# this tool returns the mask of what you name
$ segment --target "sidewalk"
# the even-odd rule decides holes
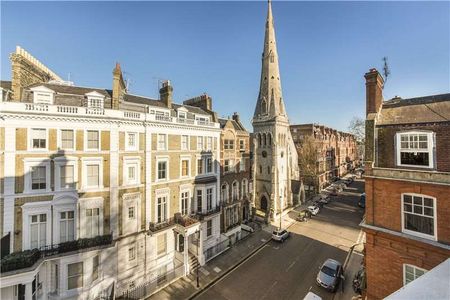
[[[199,278],[200,288],[196,288],[196,274],[191,274],[186,277],[181,278],[146,299],[181,299],[187,299],[193,296],[193,295],[218,279],[246,258],[250,256],[261,247],[265,245],[271,238],[271,225],[268,226],[263,226],[262,230],[256,231],[244,240],[238,242],[225,252],[208,262],[202,267],[199,270]]]
[[[358,299],[359,294],[356,294],[353,290],[352,284],[354,276],[360,269],[363,260],[363,256],[362,252],[364,248],[363,244],[360,243],[355,246],[353,250],[349,255],[350,255],[347,263],[344,267],[345,282],[344,283],[344,292],[340,289],[334,294],[333,300],[347,300]]]

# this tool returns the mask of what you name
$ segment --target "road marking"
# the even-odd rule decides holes
[[[266,242],[268,240],[264,239],[261,239],[261,242]]]
[[[287,272],[295,265],[296,261],[293,261],[288,267],[286,270],[286,272]]]
[[[208,276],[210,274],[207,270],[202,267],[200,267],[199,270],[201,272],[206,276]]]
[[[273,288],[278,282],[279,281],[275,281],[262,297],[261,299],[267,298],[266,297],[267,295]]]
[[[221,269],[217,267],[214,267],[213,269],[216,273],[220,273],[221,271]]]

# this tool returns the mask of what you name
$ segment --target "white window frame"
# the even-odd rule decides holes
[[[190,148],[190,136],[188,135],[181,135],[180,140],[181,138],[181,150],[188,151]],[[183,145],[184,143],[183,139],[186,138],[186,144],[185,146]]]
[[[431,169],[435,168],[435,136],[434,132],[426,131],[406,131],[402,132],[397,132],[395,136],[396,142],[396,160],[397,166],[403,166],[415,168],[420,168]],[[427,135],[427,150],[421,149],[416,149],[417,151],[410,150],[408,151],[402,151],[401,146],[401,137],[405,135]],[[401,152],[421,152],[428,153],[429,157],[429,162],[428,166],[413,165],[403,164],[401,162]]]
[[[66,264],[66,271],[65,269],[66,276],[65,280],[66,286],[66,290],[71,292],[75,291],[81,291],[85,285],[85,274],[84,276],[85,270],[85,265],[83,261],[79,261],[75,262],[71,262]],[[68,285],[69,275],[68,273],[69,265],[74,264],[78,264],[81,263],[82,265],[82,274],[81,272],[82,280],[82,284],[80,287],[72,288],[74,289],[69,289]]]
[[[101,147],[101,130],[91,129],[87,129],[85,130],[84,131],[84,151],[89,152],[95,152],[100,151]],[[98,133],[98,148],[88,148],[88,131],[97,131]]]
[[[424,274],[420,275],[423,276],[426,272],[427,274],[428,270],[418,267],[414,265],[408,264],[403,264],[403,286],[407,285],[408,283],[406,281],[406,268],[408,267],[412,267],[414,272],[414,277],[415,277],[411,282],[415,280],[420,277],[420,276],[416,277],[416,270],[419,270],[424,272]]]
[[[211,151],[213,147],[213,141],[212,137],[208,136],[207,138],[206,136],[206,149],[207,151]]]
[[[95,91],[91,91],[93,92],[87,93],[85,95],[87,98],[87,108],[98,109],[104,109],[104,102],[105,96]],[[101,104],[98,106],[92,106],[92,102],[94,101],[97,101]]]
[[[204,158],[200,156],[196,156],[196,175],[199,176],[206,174],[205,165],[205,159],[202,159]],[[201,164],[202,171],[200,174],[199,170],[199,166]],[[200,160],[200,164],[199,162]]]
[[[245,166],[246,161],[245,157],[241,157],[240,159],[239,170],[241,172],[245,172],[246,170],[246,164]]]
[[[438,220],[437,219],[436,198],[428,195],[423,194],[411,193],[402,193],[401,196],[401,220],[402,232],[411,235],[431,240],[437,241],[438,234],[437,233],[437,224]],[[434,222],[433,227],[434,235],[430,235],[406,229],[405,228],[405,222],[404,201],[404,197],[405,195],[412,196],[412,197],[417,196],[415,197],[429,198],[433,200],[433,218]]]
[[[159,133],[158,135],[157,133],[157,150],[160,151],[167,151],[168,147],[168,134],[163,134]],[[161,137],[164,136],[164,145],[162,146],[160,142],[160,137]]]
[[[191,177],[191,161],[190,156],[180,156],[180,178],[187,178]],[[183,175],[182,170],[183,172],[183,167],[182,162],[184,161],[188,161],[188,170],[187,175]]]
[[[33,103],[38,104],[44,104],[53,105],[54,101],[54,96],[55,92],[52,90],[44,86],[37,86],[29,89],[33,92]],[[43,99],[39,99],[39,96],[45,96],[49,98],[43,101],[41,100]]]
[[[83,157],[82,160],[82,181],[81,188],[82,190],[97,189],[102,189],[104,188],[103,175],[103,157]],[[90,165],[95,165],[96,163],[99,167],[99,185],[97,186],[88,186],[87,183],[87,166]]]
[[[155,169],[155,182],[161,182],[168,181],[170,177],[169,178],[170,162],[169,157],[158,157],[156,158]],[[165,162],[166,164],[166,178],[159,179],[159,162]]]
[[[125,150],[128,151],[138,151],[139,149],[139,133],[137,132],[126,132],[125,135]],[[135,144],[134,146],[130,146],[129,143],[129,139],[130,135],[134,135],[135,137]]]
[[[212,157],[210,156],[209,156],[205,158],[204,161],[205,172],[203,173],[207,174],[211,174],[214,173],[214,162]],[[211,164],[211,168],[212,169],[208,170],[208,160],[209,160]]]
[[[29,127],[27,130],[28,144],[27,142],[28,147],[28,151],[33,152],[39,152],[48,151],[49,147],[49,130],[48,128],[44,128],[37,126],[33,126],[35,127]],[[44,148],[33,148],[32,133],[33,129],[44,130],[46,131],[46,147]]]
[[[239,139],[239,150],[241,151],[245,151],[245,139]]]
[[[51,201],[44,201],[40,202],[29,202],[22,205],[22,251],[30,249],[31,245],[30,235],[31,215],[46,214],[46,245],[50,245],[51,239]]]
[[[201,150],[200,151],[204,150],[204,137],[202,136],[197,136],[197,150]]]
[[[140,172],[141,174],[140,163],[140,157],[130,157],[124,156],[123,159],[123,184],[124,186],[135,185],[140,185],[141,183]],[[129,175],[129,167],[133,167],[134,166],[135,168],[135,178],[134,180],[130,180]]]
[[[51,184],[50,163],[50,159],[42,158],[26,158],[22,161],[24,161],[24,193],[34,193],[51,192]],[[32,176],[31,171],[32,167],[37,167],[37,166],[41,167],[45,167],[46,171],[46,189],[32,190]]]
[[[166,188],[164,189],[156,190],[155,193],[155,201],[154,206],[155,204],[154,222],[157,223],[158,223],[158,198],[162,197],[166,197],[165,220],[169,220],[168,219],[170,215],[170,190]]]
[[[78,160],[76,157],[62,156],[61,157],[57,157],[54,159],[55,169],[55,191],[59,191],[76,190],[78,185]],[[74,186],[72,189],[71,187],[65,188],[67,187],[61,187],[61,167],[63,167],[64,166],[73,166],[74,171],[73,178],[74,182]]]
[[[179,206],[180,208],[180,212],[183,216],[184,215],[189,215],[191,207],[191,189],[189,188],[184,188],[180,189],[180,198],[179,196],[180,202]],[[183,198],[182,194],[184,193],[187,193],[187,202],[186,213],[184,214],[183,211]]]
[[[80,210],[81,214],[80,219],[80,235],[83,239],[88,237],[87,233],[87,229],[85,225],[87,224],[86,215],[86,210],[89,209],[99,209],[99,225],[98,223],[99,229],[99,235],[103,235],[103,211],[104,201],[102,197],[97,197],[93,198],[85,198],[79,199]]]
[[[60,212],[74,211],[74,240],[77,240],[79,238],[78,227],[78,213],[77,204],[78,198],[73,195],[73,193],[62,193],[55,197],[53,201],[52,200],[53,210],[52,225],[54,229],[53,232],[53,238],[54,244],[58,244],[61,242],[60,239]]]
[[[122,214],[123,234],[129,234],[137,232],[139,230],[140,222],[140,204],[141,194],[138,192],[134,193],[124,194],[122,198],[123,203]],[[129,208],[134,207],[134,218],[132,219],[129,218]]]
[[[74,151],[76,148],[76,130],[74,129],[67,128],[57,129],[57,149],[60,151],[65,151],[69,150],[70,151]],[[62,131],[65,130],[69,130],[73,132],[73,147],[71,148],[62,148]]]

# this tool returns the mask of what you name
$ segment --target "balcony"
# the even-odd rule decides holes
[[[112,244],[112,234],[100,236],[92,238],[85,238],[54,245],[45,246],[38,249],[27,250],[19,252],[15,252],[8,255],[1,260],[1,273],[9,272],[31,267],[42,258],[49,257],[65,253],[88,249],[94,247],[110,245]]]
[[[149,231],[153,233],[163,230],[171,226],[173,226],[176,224],[175,221],[175,217],[172,217],[160,222],[150,222],[149,225]]]
[[[205,127],[220,128],[219,123],[211,122],[204,120],[199,120],[180,118],[163,115],[157,115],[149,113],[138,112],[130,111],[116,110],[104,108],[93,108],[77,106],[54,105],[46,104],[29,103],[19,102],[0,102],[0,111],[5,114],[42,114],[56,116],[66,116],[89,117],[120,119],[133,120],[144,122],[160,122],[178,124],[187,124]]]
[[[182,214],[178,213],[176,214],[175,215],[175,223],[184,227],[189,227],[199,222],[198,221],[198,220],[185,215],[180,215]]]
[[[196,213],[195,218],[200,221],[204,220],[207,217],[215,214],[220,213],[221,209],[220,206],[215,206],[217,207],[208,210],[198,211]]]

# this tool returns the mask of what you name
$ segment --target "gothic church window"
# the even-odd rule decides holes
[[[267,112],[267,103],[265,99],[263,97],[261,104],[261,112],[262,114],[266,114]]]

